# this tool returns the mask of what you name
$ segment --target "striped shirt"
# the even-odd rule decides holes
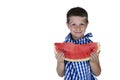
[[[93,74],[92,74],[90,66],[89,61],[85,61],[75,62],[65,61],[65,75],[64,80],[97,80]],[[83,38],[81,38],[78,40],[74,40],[71,38],[71,34],[68,34],[67,37],[66,37],[64,42],[71,42],[77,44],[84,44],[92,42],[89,38],[90,37],[92,37],[92,33],[90,33],[86,34]]]

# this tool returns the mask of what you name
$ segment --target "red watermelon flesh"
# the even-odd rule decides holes
[[[89,60],[90,56],[91,53],[95,53],[99,51],[99,43],[97,42],[90,43],[84,44],[76,44],[68,42],[66,43],[54,43],[55,47],[55,51],[56,53],[60,53],[63,52],[65,56],[65,60],[72,61],[84,61]]]

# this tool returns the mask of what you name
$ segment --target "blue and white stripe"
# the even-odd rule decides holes
[[[65,61],[65,75],[64,80],[96,80],[94,76],[91,71],[89,61],[85,61],[75,62]],[[71,42],[77,44],[84,44],[92,42],[89,38],[90,37],[92,37],[92,33],[89,33],[87,34],[82,38],[78,40],[74,40],[71,38],[71,34],[67,34],[69,35],[66,37],[64,42]]]

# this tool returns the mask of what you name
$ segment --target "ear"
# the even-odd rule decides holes
[[[88,25],[88,22],[86,22],[85,24],[86,28],[85,26],[86,29]]]
[[[87,22],[86,26],[88,26],[89,22]]]
[[[66,22],[67,27],[69,28],[69,23]]]

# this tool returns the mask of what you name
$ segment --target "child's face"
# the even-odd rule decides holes
[[[72,35],[72,38],[76,40],[82,38],[83,37],[87,27],[88,22],[87,24],[86,19],[86,17],[74,16],[72,16],[68,19],[70,19],[69,22],[70,23],[67,23],[68,28],[69,28]]]

